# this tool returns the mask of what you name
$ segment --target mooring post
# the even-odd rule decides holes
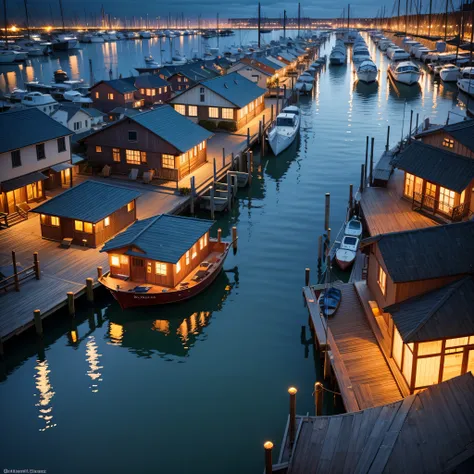
[[[238,227],[234,226],[232,228],[232,243],[234,254],[236,253],[237,249],[237,243],[238,237],[237,232],[237,228]]]
[[[272,462],[272,455],[273,443],[270,441],[268,441],[264,443],[265,455],[265,474],[272,474],[272,467],[273,469]]]
[[[67,295],[68,309],[69,315],[74,316],[75,314],[75,308],[74,293],[72,292],[68,292]]]
[[[250,144],[250,128],[247,128],[247,145],[249,148]]]
[[[232,190],[232,174],[229,172],[227,172],[227,177],[226,175],[227,181],[227,194],[228,210],[230,211],[232,208],[233,188]]]
[[[353,184],[350,184],[349,187],[349,210],[350,216],[352,216],[353,208]]]
[[[258,143],[260,144],[262,140],[262,121],[259,121],[259,125],[258,138]]]
[[[287,87],[285,83],[283,86],[283,92],[284,96],[283,97],[282,107],[283,109],[286,105],[286,93]]]
[[[33,257],[34,265],[33,263],[35,275],[35,277],[38,281],[39,280],[41,276],[40,271],[40,267],[38,255],[38,252],[34,252]]]
[[[322,258],[322,235],[319,235],[318,240],[318,267],[321,266]]]
[[[419,113],[417,113],[416,116],[416,121],[415,132],[418,133],[419,123]]]
[[[409,134],[408,143],[411,143],[412,131],[413,115],[413,110],[411,110],[410,113],[410,123]]]
[[[217,180],[217,172],[216,159],[214,156],[213,161],[213,172],[214,184]]]
[[[260,144],[261,144],[261,157],[264,157],[265,155],[265,142],[264,129],[262,125],[262,132]]]
[[[33,313],[34,313],[34,321],[36,332],[39,337],[42,337],[43,335],[43,329],[41,316],[41,312],[39,309],[35,309]]]
[[[329,257],[329,254],[331,246],[331,228],[328,227],[327,232],[327,239],[328,245],[327,250],[327,254]]]
[[[329,226],[330,208],[330,193],[326,193],[325,196],[325,216],[324,229],[327,230]]]
[[[192,176],[190,178],[190,211],[192,215],[194,215],[195,209],[195,178],[196,177]]]
[[[290,446],[293,446],[295,440],[296,430],[296,396],[297,390],[295,387],[291,387],[287,390],[290,396],[290,409],[289,432],[289,438]]]
[[[361,164],[361,169],[360,186],[360,192],[362,193],[364,189],[364,184],[365,168],[364,164]]]
[[[265,115],[263,115],[262,117],[262,121],[263,135],[265,132],[265,127],[266,123],[265,119]]]
[[[274,106],[272,103],[271,108],[271,122],[270,122],[272,125],[274,118]]]
[[[231,169],[234,171],[236,168],[235,163],[234,152],[232,152],[231,155]]]
[[[372,186],[373,174],[373,167],[374,149],[374,142],[375,138],[373,137],[372,136],[371,143],[370,164],[369,180],[368,185]]]
[[[368,168],[368,164],[369,150],[369,136],[366,136],[366,145],[365,162],[365,170],[369,169]],[[365,175],[364,177],[364,187],[365,185]]]
[[[219,244],[221,243],[222,239],[222,230],[220,227],[217,232],[217,239]]]
[[[215,206],[214,197],[214,186],[210,186],[209,188],[210,196],[210,205],[211,219],[214,220],[215,216],[215,211],[214,204]]]
[[[310,268],[305,268],[305,286],[309,286],[310,280]]]
[[[246,164],[247,168],[247,173],[249,173],[250,175],[251,169],[251,152],[252,151],[248,150],[246,156],[247,160]]]
[[[315,412],[316,416],[321,416],[322,414],[323,400],[323,384],[317,381],[314,385],[314,394],[315,408]]]
[[[86,287],[87,301],[89,302],[93,302],[94,300],[93,282],[93,278],[87,278],[86,281]]]
[[[15,291],[19,292],[20,290],[19,280],[17,266],[16,258],[16,254],[15,251],[12,251],[12,263],[14,275],[14,281]]]
[[[222,168],[225,168],[226,165],[225,160],[226,156],[225,153],[225,149],[223,146],[222,151]]]
[[[97,267],[97,269],[98,279],[102,278],[103,272],[103,270],[101,266]]]
[[[280,114],[279,113],[279,107],[280,93],[280,89],[278,85],[277,87],[277,92],[276,109],[276,115]]]
[[[239,154],[238,159],[238,171],[243,171],[244,166],[243,161],[244,163],[244,154],[243,152]]]
[[[390,132],[390,124],[387,128],[387,132],[386,147],[385,146],[386,151],[389,151]]]

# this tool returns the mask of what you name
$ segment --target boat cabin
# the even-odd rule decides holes
[[[364,240],[360,245],[369,256],[367,279],[368,292],[363,303],[371,308],[371,317],[375,320],[382,336],[387,356],[394,360],[407,386],[410,393],[474,369],[474,220],[416,230],[386,234]]]
[[[210,258],[213,251],[214,243],[210,241],[209,231],[213,224],[213,221],[164,214],[138,221],[128,229],[105,244],[101,252],[105,252],[109,255],[110,277],[117,278],[120,286],[132,284],[132,286],[143,283],[169,289],[176,287],[192,273],[195,282],[203,277],[207,270],[206,260]],[[197,267],[203,267],[196,272]]]
[[[472,215],[474,210],[474,200],[473,196],[474,182],[474,159],[450,152],[445,148],[438,148],[419,141],[414,141],[401,153],[396,162],[396,167],[404,172],[404,179],[403,196],[411,200],[413,209],[424,212],[448,222],[462,221]]]
[[[97,181],[89,180],[69,189],[35,208],[32,212],[40,214],[41,233],[43,238],[62,242],[68,245],[73,244],[90,247],[97,247],[131,224],[136,220],[136,199],[141,195],[138,191]]]
[[[295,125],[297,120],[297,116],[295,114],[289,113],[282,113],[277,116],[276,126],[281,127],[288,127],[293,128]]]

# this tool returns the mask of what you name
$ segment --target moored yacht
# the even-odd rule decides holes
[[[44,112],[50,114],[56,110],[58,106],[57,101],[49,94],[43,94],[39,92],[31,92],[24,95],[23,99],[21,100],[21,104],[27,107],[35,107]]]
[[[405,61],[398,63],[391,63],[388,68],[389,73],[395,81],[408,85],[412,85],[417,84],[421,76],[421,72],[419,67],[411,61]]]
[[[10,64],[15,62],[15,55],[13,51],[9,50],[0,50],[0,64]]]
[[[367,83],[371,83],[377,81],[378,71],[376,64],[370,59],[364,61],[357,67],[357,74],[358,80]]]
[[[439,74],[440,78],[445,82],[456,82],[460,76],[460,68],[456,66],[453,64],[446,64],[440,69]]]
[[[461,75],[457,81],[457,85],[460,90],[469,95],[474,97],[474,67],[466,67],[461,70]]]
[[[336,251],[335,258],[338,265],[342,270],[345,270],[351,266],[354,262],[356,257],[356,253],[359,245],[359,238],[352,236],[348,235],[344,235],[338,250]]]
[[[288,106],[281,111],[277,118],[275,126],[270,131],[268,134],[268,142],[273,152],[276,156],[289,147],[294,141],[298,134],[300,127],[300,109],[295,106]]]

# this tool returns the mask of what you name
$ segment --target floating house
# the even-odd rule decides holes
[[[109,289],[122,307],[162,304],[185,300],[194,296],[209,286],[221,270],[229,247],[228,243],[211,240],[209,233],[213,221],[169,215],[160,215],[139,221],[107,243],[101,251],[109,255],[110,272],[101,279],[101,283]]]
[[[398,380],[405,392],[413,393],[420,389],[474,369],[474,221],[465,222],[403,232],[391,233],[370,238],[363,241],[361,246],[368,255],[367,283],[355,283],[368,318],[376,323],[375,327],[381,336],[380,345],[387,359],[393,359],[399,372]]]
[[[473,462],[472,440],[474,435],[474,415],[472,409],[474,402],[474,376],[469,373],[434,386],[396,402],[351,413],[329,416],[305,416],[297,417],[295,444],[284,452],[291,452],[291,457],[281,455],[278,463],[273,466],[273,473],[301,474],[354,473],[461,473],[472,472]],[[288,446],[288,437],[284,436],[284,446]]]
[[[88,180],[60,194],[37,207],[32,211],[40,214],[41,232],[43,238],[62,242],[67,245],[74,244],[92,247],[97,247],[131,224],[136,220],[136,199],[141,195],[138,191],[101,182]]]
[[[423,143],[447,150],[467,157],[474,158],[474,120],[466,120],[461,122],[435,128],[429,129],[418,134],[414,137],[424,142]]]
[[[195,85],[173,98],[170,102],[177,112],[197,122],[201,122],[208,125],[212,123],[216,127],[220,127],[235,131],[243,127],[265,109],[264,96],[266,91],[250,80],[234,72]]]
[[[133,169],[137,169],[139,174],[153,170],[153,176],[162,179],[178,181],[206,162],[207,156],[207,140],[212,136],[210,132],[182,116],[167,104],[131,117],[126,117],[97,132],[93,133],[84,139],[87,149],[88,160],[93,166],[110,166],[113,173],[127,174]]]
[[[0,212],[5,213],[8,221],[12,224],[18,216],[18,212],[27,212],[31,204],[45,199],[45,188],[50,189],[57,187],[72,185],[72,172],[70,138],[73,133],[67,128],[36,108],[31,108],[0,114]]]
[[[451,222],[461,221],[474,213],[474,159],[469,157],[451,152],[449,148],[442,148],[426,144],[420,141],[414,141],[398,156],[395,162],[395,166],[404,172],[403,196],[411,200],[414,209],[442,219]],[[471,132],[474,133],[473,126]]]

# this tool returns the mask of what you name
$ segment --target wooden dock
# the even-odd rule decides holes
[[[330,359],[332,368],[338,382],[339,388],[347,411],[354,411],[393,402],[402,398],[401,392],[370,326],[357,295],[354,284],[347,283],[334,285],[342,290],[342,300],[340,308],[334,317],[329,319],[327,333],[327,344],[330,351]],[[311,304],[311,291],[307,286],[304,290],[305,298],[309,309]],[[325,331],[315,328],[316,336],[318,340]],[[322,321],[320,326],[324,327]]]

